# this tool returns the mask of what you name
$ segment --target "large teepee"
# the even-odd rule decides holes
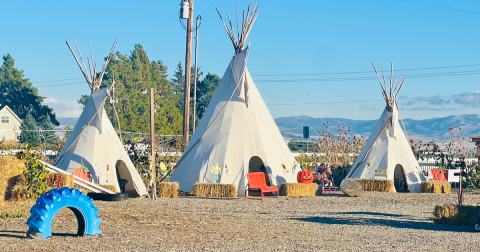
[[[400,77],[394,89],[394,81],[392,71],[391,72],[389,87],[387,87],[382,66],[383,81],[380,79],[374,65],[375,72],[382,88],[383,97],[386,102],[386,106],[377,124],[366,143],[347,176],[347,178],[361,178],[384,179],[393,180],[396,190],[401,191],[420,192],[420,183],[425,180],[425,176],[421,173],[419,164],[414,155],[407,139],[406,132],[403,132],[399,122],[400,114],[397,105],[396,98],[405,80],[406,79]]]
[[[264,171],[268,176],[267,183],[279,186],[284,182],[296,182],[296,176],[300,169],[283,138],[248,71],[246,67],[249,47],[244,49],[244,44],[251,27],[257,16],[257,6],[249,7],[243,20],[241,33],[236,37],[230,22],[230,28],[224,25],[235,49],[234,55],[211,101],[174,172],[169,180],[180,182],[180,191],[190,191],[195,182],[233,184],[237,186],[239,195],[243,195],[247,182],[247,172]]]
[[[96,73],[96,65],[92,57],[92,61],[88,60],[89,69],[88,73],[79,50],[79,54],[83,67],[67,41],[67,43],[90,88],[92,93],[83,111],[65,145],[56,161],[55,166],[72,173],[75,168],[81,167],[82,163],[88,168],[93,178],[93,182],[103,185],[114,185],[119,193],[120,192],[118,179],[127,179],[126,191],[134,191],[141,196],[146,194],[146,188],[139,174],[131,161],[106,113],[104,106],[112,86],[100,89],[102,79],[108,64],[113,54],[117,42],[116,40],[100,73]]]

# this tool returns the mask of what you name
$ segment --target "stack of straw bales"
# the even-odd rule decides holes
[[[392,180],[380,179],[353,179],[361,183],[363,187],[363,191],[370,191],[389,192],[394,192],[394,185]]]
[[[420,188],[422,193],[449,193],[451,190],[451,186],[449,182],[445,181],[427,181],[421,183]]]
[[[316,191],[321,190],[318,185],[314,183],[310,184],[298,183],[282,183],[282,184],[279,191],[281,197],[282,196],[289,196],[293,197],[306,196],[317,196],[315,195],[322,193]]]
[[[177,198],[179,194],[179,183],[177,182],[162,182],[157,184],[157,196],[161,198]]]
[[[0,206],[3,206],[4,204],[5,197],[9,198],[11,193],[11,189],[13,189],[17,179],[26,169],[24,162],[24,160],[20,160],[13,156],[0,156]]]
[[[436,206],[433,213],[433,222],[437,224],[457,225],[466,226],[473,226],[477,219],[477,207],[472,205],[464,205],[446,204],[442,204]]]
[[[361,196],[364,190],[363,189],[363,185],[357,180],[352,179],[348,178],[344,178],[346,179],[343,179],[340,185],[340,188],[342,192],[351,197],[356,197]]]
[[[192,189],[192,193],[197,197],[214,198],[233,198],[237,197],[237,189],[235,185],[231,184],[208,183],[195,183]]]

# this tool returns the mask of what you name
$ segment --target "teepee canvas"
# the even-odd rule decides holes
[[[388,90],[385,80],[385,76],[383,76],[383,84],[377,73],[378,79],[382,88],[382,93],[386,102],[386,106],[377,124],[346,177],[349,178],[382,179],[393,180],[396,191],[401,191],[420,192],[420,186],[421,182],[426,180],[423,174],[421,173],[419,164],[414,155],[406,136],[401,127],[399,122],[400,114],[397,105],[396,98],[404,82],[405,78],[399,78],[395,88],[393,88],[393,76],[390,77],[390,89]]]
[[[85,77],[92,93],[83,111],[65,145],[58,157],[54,165],[68,172],[73,173],[74,168],[79,168],[82,164],[88,168],[93,178],[93,182],[103,185],[114,185],[118,193],[120,190],[118,180],[123,179],[127,180],[126,191],[133,191],[141,196],[146,194],[146,188],[139,174],[131,161],[105,111],[104,105],[112,86],[100,89],[101,81],[116,44],[115,42],[103,68],[101,72],[97,75],[93,69],[89,72],[81,65],[67,41],[69,47]],[[83,64],[83,60],[81,54],[79,54]],[[94,69],[95,65],[92,59],[92,64]]]
[[[296,175],[301,170],[298,165],[283,138],[246,67],[249,47],[244,49],[243,45],[257,14],[257,7],[255,6],[245,20],[238,43],[233,32],[225,26],[235,48],[235,53],[210,103],[169,181],[179,181],[181,191],[191,191],[195,182],[233,184],[237,187],[239,196],[243,194],[247,183],[247,173],[261,171],[268,175],[267,184],[280,186],[284,182],[296,182]]]

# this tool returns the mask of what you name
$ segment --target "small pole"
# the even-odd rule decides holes
[[[194,97],[193,116],[193,133],[195,132],[196,126],[196,100],[197,78],[198,68],[197,64],[198,44],[198,35],[199,21],[201,21],[201,16],[199,15],[196,20],[196,24],[195,45],[195,58],[194,63],[195,67],[194,82]]]
[[[308,154],[308,138],[306,138],[306,151]]]
[[[150,87],[150,133],[151,155],[150,167],[151,175],[151,199],[156,200],[156,179],[155,158],[155,151],[154,120],[154,89]]]
[[[189,15],[187,27],[186,49],[185,72],[185,78],[184,99],[184,103],[183,138],[183,150],[187,147],[189,140],[189,132],[190,100],[190,94],[191,62],[192,32],[193,14],[194,0],[189,0]]]

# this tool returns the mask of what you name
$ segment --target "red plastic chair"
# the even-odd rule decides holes
[[[88,171],[86,174],[82,168],[75,168],[73,172],[73,175],[77,177],[81,178],[90,182],[92,181],[92,178],[90,173]]]
[[[267,186],[264,173],[262,172],[253,172],[247,174],[248,178],[248,183],[246,187],[245,188],[245,202],[247,198],[254,199],[256,198],[254,198],[248,197],[248,190],[260,190],[261,202],[263,202],[263,198],[265,193],[272,192],[276,192],[276,197],[278,202],[279,196],[278,186]]]

